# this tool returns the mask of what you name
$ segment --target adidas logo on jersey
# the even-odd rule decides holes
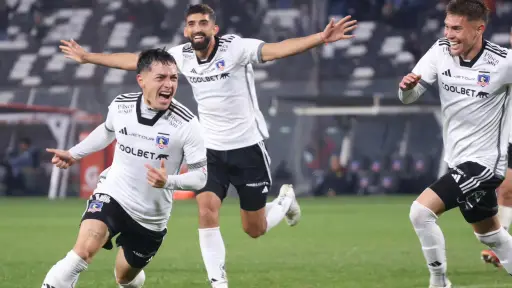
[[[442,73],[442,75],[450,77],[452,77],[450,70],[449,68],[447,71],[446,69],[446,71]]]
[[[119,132],[119,133],[124,135],[128,135],[126,127],[125,127],[117,132]]]
[[[190,72],[190,73],[197,74],[198,74],[195,69],[194,67]]]
[[[454,178],[455,182],[457,182],[458,183],[461,177],[461,175],[457,174],[452,174],[450,175]]]

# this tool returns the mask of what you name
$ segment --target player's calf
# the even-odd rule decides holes
[[[430,283],[431,287],[449,287],[449,281],[446,275],[447,269],[445,249],[445,242],[443,234],[440,228],[436,223],[438,218],[434,212],[422,204],[414,200],[410,210],[410,220],[420,241],[422,249],[430,274]]]
[[[89,219],[82,222],[77,241],[73,249],[67,253],[66,257],[59,261],[50,269],[43,282],[43,287],[53,286],[57,288],[64,287],[62,288],[74,287],[81,272],[87,269],[88,264],[92,261],[93,256],[97,253],[106,242],[108,238],[108,229],[103,222],[96,220]]]
[[[241,210],[241,215],[243,227],[244,232],[253,238],[257,238],[265,234],[267,230],[267,221],[265,217],[265,208],[262,208],[256,211],[249,211]]]
[[[479,241],[489,247],[495,254],[498,258],[501,264],[509,274],[512,274],[512,237],[502,226],[501,228],[496,216],[483,221],[479,224],[488,224],[485,222],[494,222],[494,225],[490,225],[490,232],[484,233],[482,227],[478,227],[478,224],[474,224],[476,230],[475,234]]]
[[[123,288],[138,288],[142,287],[145,281],[146,276],[144,270],[140,270],[136,275],[135,277],[130,276],[129,278],[128,275],[118,275],[116,271],[115,274],[116,282],[118,285],[118,287]]]

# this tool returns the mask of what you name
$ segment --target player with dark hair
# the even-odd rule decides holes
[[[350,21],[350,15],[337,22],[331,21],[322,32],[299,38],[288,39],[278,43],[267,43],[256,39],[242,38],[236,35],[217,36],[219,28],[216,24],[215,12],[207,4],[190,5],[185,14],[184,35],[190,42],[168,50],[176,59],[180,71],[188,80],[192,87],[198,106],[199,117],[205,136],[209,172],[207,183],[203,189],[197,191],[197,201],[199,209],[199,242],[208,277],[213,287],[227,287],[227,279],[225,271],[225,248],[219,225],[219,211],[230,184],[236,188],[239,195],[243,230],[253,238],[260,237],[285,218],[291,227],[298,223],[301,214],[292,185],[283,185],[277,198],[270,203],[266,203],[268,192],[271,184],[270,159],[263,141],[269,137],[267,126],[259,107],[254,81],[254,73],[252,64],[275,60],[301,53],[325,43],[352,38],[347,33],[354,30],[356,21]],[[81,63],[90,63],[128,70],[135,70],[138,55],[133,53],[100,54],[87,52],[74,41],[62,41],[61,49],[67,57]]]
[[[443,213],[458,206],[467,223],[471,224],[477,239],[491,249],[502,262],[507,272],[512,274],[512,236],[501,226],[497,216],[498,208],[496,190],[502,182],[507,168],[507,147],[511,127],[510,122],[509,105],[512,80],[512,52],[483,39],[490,11],[481,0],[451,0],[446,7],[444,38],[439,39],[421,59],[410,74],[404,77],[400,84],[399,97],[403,103],[407,104],[415,101],[437,81],[440,95],[443,118],[444,159],[447,163],[449,168],[448,172],[420,194],[410,208],[410,219],[420,241],[430,274],[430,288],[452,287],[446,274],[447,266],[444,235],[436,222],[439,217]]]
[[[115,277],[118,287],[139,288],[144,284],[145,276],[143,269],[156,254],[167,232],[167,224],[172,208],[172,192],[178,189],[200,189],[205,185],[207,177],[206,150],[197,118],[186,108],[173,99],[178,87],[178,73],[175,60],[169,53],[162,49],[151,49],[141,53],[137,65],[137,81],[143,92],[118,95],[109,107],[109,111],[105,122],[96,128],[88,137],[68,151],[53,149],[46,149],[53,154],[52,163],[61,169],[66,169],[80,159],[90,154],[103,149],[116,139],[117,141],[112,165],[101,173],[97,187],[89,200],[82,218],[77,240],[72,250],[52,267],[44,279],[42,288],[70,288],[76,285],[80,273],[87,269],[93,258],[102,247],[108,250],[113,249],[112,238],[119,234],[115,241],[119,248],[115,264]],[[177,175],[184,157],[190,170],[186,173]],[[172,171],[171,175],[167,175],[167,170]]]

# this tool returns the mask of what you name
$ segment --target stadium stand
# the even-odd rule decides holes
[[[308,145],[329,136],[337,147],[328,153],[338,154],[343,140],[348,135],[351,139],[350,158],[342,161],[353,184],[354,193],[375,194],[418,191],[409,184],[420,178],[428,182],[437,174],[442,149],[439,126],[433,115],[383,115],[368,117],[325,116],[326,121],[315,117],[297,116],[293,107],[311,105],[303,99],[330,99],[339,105],[355,102],[359,105],[371,105],[375,99],[389,99],[390,103],[399,104],[396,98],[397,83],[412,67],[417,60],[442,34],[445,1],[396,1],[408,3],[393,7],[394,1],[314,1],[202,1],[209,4],[217,11],[221,33],[235,33],[247,37],[276,41],[321,30],[328,17],[340,17],[348,13],[360,20],[356,39],[324,46],[310,53],[256,66],[257,86],[260,104],[269,124],[271,137],[267,143],[273,159],[272,168],[276,173],[291,173],[294,181],[308,184],[321,182],[314,172],[327,169],[329,157],[320,157],[321,144],[309,151]],[[157,0],[142,1],[136,0],[58,1],[22,0],[6,2],[0,10],[5,28],[0,26],[0,101],[1,105],[47,106],[105,114],[107,105],[116,94],[139,90],[133,83],[134,73],[90,65],[77,65],[63,56],[58,49],[59,39],[74,39],[88,50],[98,52],[116,52],[137,51],[151,47],[168,47],[184,42],[182,31],[183,12],[189,1]],[[512,5],[509,1],[499,1],[486,37],[500,45],[509,46]],[[196,108],[191,89],[183,78],[177,98],[195,112]],[[50,133],[38,131],[26,132],[36,138],[39,146],[44,147],[53,140]],[[11,147],[11,130],[3,130],[4,137],[0,137],[0,147]],[[438,101],[434,92],[422,98],[422,103],[436,105]],[[395,21],[400,17],[411,21]],[[244,16],[245,11],[255,11]]]

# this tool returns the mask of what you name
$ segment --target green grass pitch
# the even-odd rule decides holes
[[[284,222],[259,239],[252,239],[242,232],[237,200],[231,199],[224,204],[221,214],[221,228],[227,248],[227,269],[231,288],[248,287],[311,288],[315,287],[394,288],[428,287],[428,274],[419,243],[408,219],[411,197],[386,197],[364,198],[355,197],[330,199],[301,199],[303,214],[302,222],[298,226],[291,228]],[[78,222],[85,207],[85,202],[77,199],[64,200],[51,202],[45,199],[18,199],[0,198],[0,288],[20,288],[39,287],[48,269],[71,249],[78,231]],[[158,254],[145,270],[147,275],[145,288],[162,287],[178,288],[209,287],[200,254],[197,233],[197,209],[194,201],[180,201],[175,203],[169,226],[169,232]],[[439,222],[447,239],[448,275],[457,288],[479,288],[512,287],[512,278],[503,270],[482,264],[478,256],[483,246],[476,239],[469,225],[465,223],[459,212],[454,210],[443,216]],[[102,250],[79,280],[77,287],[116,287],[113,272],[115,252]]]

